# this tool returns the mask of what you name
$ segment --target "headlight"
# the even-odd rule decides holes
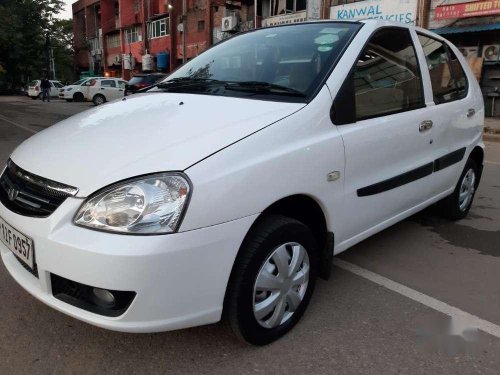
[[[68,92],[72,90],[72,88],[67,88],[66,91],[68,91]]]
[[[191,191],[190,184],[186,176],[180,173],[163,173],[154,175],[145,176],[118,183],[95,193],[86,200],[75,217],[74,221],[77,225],[105,231],[133,234],[162,234],[174,232],[178,229],[182,216],[186,208]]]

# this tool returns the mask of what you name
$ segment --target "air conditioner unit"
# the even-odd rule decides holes
[[[122,60],[122,56],[120,55],[115,55],[114,60],[114,61],[116,64],[120,64]]]
[[[478,47],[460,47],[459,49],[460,51],[466,59],[473,58],[477,58],[478,56]]]
[[[234,30],[238,25],[238,20],[236,16],[235,15],[231,15],[233,16],[223,17],[222,20],[221,31],[225,32]]]
[[[483,47],[483,51],[482,56],[485,62],[494,62],[499,60],[500,56],[500,45],[484,45]]]
[[[91,50],[90,52],[91,56],[95,56],[96,52],[95,54],[96,51],[95,50]]]

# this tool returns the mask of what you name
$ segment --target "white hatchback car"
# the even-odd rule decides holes
[[[92,77],[90,78],[84,78],[77,81],[70,85],[65,86],[59,90],[59,98],[64,99],[69,102],[73,101],[78,102],[84,101],[87,95],[88,91],[90,87],[90,83],[95,79],[99,80],[102,79],[106,79],[106,77]]]
[[[37,99],[41,99],[42,97],[42,91],[40,86],[41,84],[41,80],[34,80],[29,83],[28,88],[28,96],[34,100]],[[49,94],[52,97],[58,97],[58,93],[59,91],[63,86],[63,84],[59,81],[53,80],[49,80],[51,84],[51,88]]]
[[[282,336],[298,322],[308,306],[318,276],[328,278],[332,256],[436,202],[442,214],[451,219],[462,219],[469,211],[482,172],[484,106],[479,85],[458,49],[442,38],[423,29],[381,21],[347,22],[324,21],[259,29],[238,35],[209,49],[148,91],[74,116],[31,137],[13,152],[0,181],[0,252],[7,269],[19,284],[41,301],[73,317],[104,328],[129,332],[165,331],[218,322],[224,311],[236,333],[252,344],[266,344]]]
[[[110,101],[121,98],[125,96],[125,86],[127,83],[127,81],[121,79],[115,78],[107,78],[105,79],[93,79],[88,83],[89,85],[88,89],[86,93],[86,100],[91,101],[97,106],[103,104],[108,101]]]

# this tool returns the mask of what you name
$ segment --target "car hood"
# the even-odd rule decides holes
[[[82,112],[36,134],[20,145],[11,156],[12,160],[22,168],[34,174],[79,188],[79,197],[84,197],[107,185],[128,178],[150,173],[168,171],[180,171],[229,145],[301,109],[305,103],[287,103],[216,96],[169,93],[146,93],[110,103]]]

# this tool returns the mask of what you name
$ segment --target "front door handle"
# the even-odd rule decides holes
[[[424,132],[431,129],[433,125],[433,121],[429,120],[425,120],[427,121],[422,121],[419,126],[419,130],[420,132]]]
[[[468,110],[467,113],[467,117],[469,117],[469,118],[475,115],[476,112],[475,109],[472,108]]]

